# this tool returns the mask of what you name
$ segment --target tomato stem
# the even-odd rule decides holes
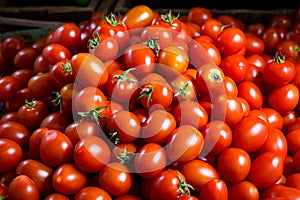
[[[0,196],[0,200],[3,200],[7,198],[9,196],[7,195],[5,196]]]
[[[178,89],[178,90],[174,95],[174,97],[176,97],[180,95],[181,94],[183,95],[186,100],[187,98],[187,93],[189,84],[187,83],[182,87],[181,87],[174,83],[171,83],[172,85]]]
[[[99,45],[101,39],[99,35],[98,31],[96,31],[92,34],[94,35],[89,39],[87,45],[88,43],[88,48],[92,50],[92,54],[94,54],[94,52],[93,52],[95,48]]]
[[[125,164],[129,162],[131,157],[135,154],[130,152],[129,153],[126,149],[126,146],[124,146],[124,148],[120,155],[116,155],[116,156],[120,161],[121,164]]]
[[[110,135],[109,139],[113,141],[115,145],[119,144],[120,142],[120,140],[118,136],[118,132],[116,131],[113,132],[108,134]]]
[[[190,189],[194,190],[194,189],[190,184],[186,183],[186,182],[183,177],[181,173],[178,171],[177,170],[179,179],[180,180],[179,189],[181,195],[190,195]]]
[[[153,91],[153,89],[151,85],[149,85],[145,86],[141,91],[141,95],[137,98],[139,99],[143,97],[147,97],[147,102],[146,100],[147,106],[148,108],[150,103],[150,102]]]
[[[104,108],[107,108],[107,106],[101,106],[99,107],[86,112],[78,112],[78,114],[82,117],[81,121],[84,120],[90,119],[94,121],[100,126],[102,126],[102,125],[99,120],[99,118],[107,118],[106,116],[102,115],[101,116],[101,112],[102,112]]]
[[[37,104],[37,102],[33,100],[31,101],[27,101],[29,100],[25,99],[25,104],[27,108],[32,108],[36,106]]]
[[[69,73],[72,72],[72,68],[68,60],[66,58],[66,62],[62,64],[63,68],[63,70],[65,73]]]
[[[283,63],[285,60],[286,59],[285,55],[283,55],[280,51],[280,56],[278,52],[276,52],[274,57],[274,61],[277,63]]]
[[[110,24],[110,25],[115,27],[116,26],[120,24],[124,24],[123,23],[120,19],[120,17],[119,15],[117,19],[114,13],[113,15],[112,11],[108,16],[105,17],[106,22]]]
[[[163,21],[168,23],[172,26],[174,26],[173,23],[175,20],[179,18],[180,14],[178,12],[177,16],[174,16],[171,10],[169,10],[169,12],[165,14],[161,14],[161,17]]]
[[[60,111],[62,111],[62,105],[61,104],[62,98],[60,94],[60,92],[54,92],[55,96],[55,98],[50,102],[52,103],[56,106],[59,106],[60,107]]]
[[[119,88],[119,84],[122,82],[127,82],[125,81],[132,83],[137,83],[138,81],[134,79],[126,77],[130,71],[135,70],[135,68],[131,68],[125,71],[124,72],[123,74],[119,75],[117,75],[117,74],[112,77],[112,84],[114,81],[114,79],[118,79],[117,81],[117,85]]]

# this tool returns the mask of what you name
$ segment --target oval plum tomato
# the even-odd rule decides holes
[[[292,19],[291,16],[284,14],[278,14],[274,16],[270,19],[268,26],[269,24],[269,27],[278,27],[290,29],[291,27],[292,29],[293,21]]]
[[[202,35],[206,35],[210,37],[211,37],[214,41],[221,32],[222,30],[222,25],[220,21],[214,18],[210,18],[206,20],[205,21],[200,28],[200,34]]]
[[[60,44],[56,43],[52,43],[47,45],[46,45],[43,50],[42,53],[43,58],[48,65],[54,65],[58,62],[64,59],[71,59],[72,55],[72,54],[69,49],[68,49],[64,46]]]
[[[77,166],[81,169],[86,172],[92,173],[100,171],[109,161],[111,156],[111,153],[108,144],[104,140],[97,136],[92,135],[88,135],[80,139],[76,144],[74,148],[74,161]]]
[[[74,197],[74,200],[78,200],[93,199],[99,199],[108,200],[112,200],[112,198],[105,190],[100,188],[100,187],[91,186],[87,186],[77,191],[77,192]]]
[[[291,82],[293,79],[296,73],[296,69],[294,64],[290,61],[286,60],[284,56],[277,54],[274,57],[274,61],[267,64],[265,68],[263,69],[262,73],[264,81],[273,86],[281,86]]]
[[[71,123],[71,119],[70,118],[59,111],[56,111],[52,112],[46,116],[45,117],[42,122],[41,121],[40,127],[46,127],[50,129],[54,129],[58,130],[62,132],[64,132],[65,128]]]
[[[261,119],[257,117],[245,117],[238,122],[237,122],[233,128],[233,136],[232,145],[243,149],[249,153],[258,150],[263,145],[267,138],[269,133],[269,125]]]
[[[60,89],[65,85],[69,83],[73,83],[75,80],[74,73],[73,75],[73,70],[71,64],[69,60],[65,59],[65,60],[60,61],[50,68],[50,74],[54,81],[54,83],[58,89]]]
[[[189,8],[187,19],[187,21],[192,22],[200,26],[201,27],[204,23],[207,20],[213,17],[212,14],[212,13],[209,9],[202,7],[194,7],[190,9]]]
[[[278,29],[276,28],[269,27],[265,29],[265,30],[262,34],[261,38],[264,42],[265,46],[265,52],[268,53],[274,53],[276,51],[276,47],[281,40],[280,35],[280,33]]]
[[[40,145],[41,139],[42,137],[49,129],[45,127],[41,128],[38,128],[33,131],[30,137],[29,142],[29,153],[31,156],[31,158],[33,158],[37,160],[40,160],[40,153],[39,155]]]
[[[261,110],[266,113],[269,125],[270,125],[270,127],[276,128],[280,130],[282,130],[283,124],[283,116],[276,110],[272,108],[267,107],[263,107]]]
[[[70,140],[66,135],[59,131],[54,129],[50,129],[41,137],[40,146],[39,152],[41,160],[46,164],[53,167],[56,167],[64,163],[70,162],[72,160],[73,156],[73,145]]]
[[[85,173],[78,168],[75,164],[71,163],[64,163],[66,164],[59,165],[55,170],[52,176],[52,185],[55,190],[56,191],[65,195],[70,195],[74,194],[87,185],[87,178]]]
[[[245,99],[248,103],[250,107],[250,109],[260,109],[263,105],[263,97],[262,93],[257,85],[250,81],[244,81],[238,85],[238,97],[241,97]]]
[[[171,30],[164,26],[159,24],[153,24],[155,25],[150,25],[144,28],[140,34],[140,37],[143,42],[147,43],[147,45],[157,53],[158,53],[160,49],[163,49],[172,45],[173,39],[174,36],[172,35],[173,33]]]
[[[244,32],[240,29],[236,27],[227,27],[219,34],[215,41],[215,43],[219,50],[222,55],[227,56],[235,54],[239,52],[244,48],[245,48],[246,38],[246,36]]]
[[[34,184],[35,183],[40,194],[43,198],[44,197],[54,191],[53,190],[51,180],[52,175],[54,171],[52,168],[41,162],[31,159],[27,159],[21,161],[16,168],[16,174],[19,175],[26,175],[33,180]]]
[[[286,137],[287,147],[288,145],[288,150],[289,154],[294,155],[299,149],[300,151],[300,138],[298,137],[300,133],[300,129],[297,129],[290,131],[287,133],[285,139]]]
[[[20,146],[15,141],[8,139],[4,138],[0,138],[0,156],[1,160],[6,161],[2,163],[0,167],[0,172],[6,172],[15,168],[21,160],[22,156],[22,150]]]
[[[15,55],[16,55],[18,51],[26,47],[26,45],[25,41],[21,38],[17,36],[11,36],[6,38],[0,43],[2,43],[1,46],[2,51],[1,52],[2,56],[7,60],[9,64],[13,64]]]
[[[280,184],[275,184],[263,191],[263,192],[261,195],[261,199],[263,200],[267,200],[270,198],[282,197],[287,200],[299,200],[300,195],[300,191],[298,189]]]
[[[32,70],[34,69],[20,69],[16,70],[10,75],[18,79],[20,83],[20,88],[24,88],[28,86],[28,83],[29,79],[36,73]]]
[[[182,101],[175,105],[172,111],[172,113],[176,121],[177,127],[178,127],[182,125],[190,125],[200,130],[207,124],[208,120],[208,115],[206,111],[202,105],[195,101],[191,101],[185,100],[187,101]]]
[[[34,64],[35,60],[39,54],[39,52],[38,50],[33,48],[29,46],[24,48],[23,48],[17,52],[14,58],[14,65],[19,69],[33,69]]]
[[[67,196],[59,193],[53,193],[51,194],[50,194],[43,199],[45,200],[70,200]]]
[[[222,152],[219,157],[217,167],[221,177],[227,182],[235,184],[246,179],[251,167],[251,159],[249,154],[244,150],[240,148],[232,147],[230,147]],[[235,170],[238,168],[240,170]]]
[[[43,98],[50,97],[55,91],[56,93],[56,86],[54,82],[53,78],[50,72],[45,72],[47,73],[40,73],[36,74],[29,79],[28,83],[28,87],[30,90],[33,96],[36,98],[42,99]]]
[[[119,48],[118,43],[115,37],[107,34],[99,34],[98,32],[94,32],[92,36],[89,40],[88,43],[88,47],[89,53],[95,56],[101,60],[103,62],[110,61],[108,60],[113,60],[116,58],[119,51]]]
[[[242,181],[240,182],[235,184],[228,188],[228,199],[231,200],[238,200],[242,199],[249,200],[258,200],[259,198],[259,192],[256,186],[252,183],[248,181]]]
[[[152,9],[145,5],[138,5],[133,7],[129,10],[128,10],[124,16],[122,21],[124,22],[128,30],[133,29],[142,28],[147,26],[150,25],[153,19],[153,13]]]
[[[223,180],[219,179],[213,179],[204,184],[200,193],[199,199],[203,199],[218,200],[227,200],[228,198],[228,191],[226,183]]]
[[[22,199],[40,200],[39,193],[38,189],[37,187],[33,180],[26,175],[18,175],[12,180],[7,189],[7,194],[9,198],[9,199],[13,200]]]
[[[43,57],[41,53],[40,55],[37,56],[35,60],[33,65],[33,69],[35,73],[35,74],[49,72],[51,65],[48,64]]]
[[[134,168],[135,170],[141,177],[149,179],[154,177],[158,174],[163,171],[167,164],[167,157],[166,153],[164,149],[161,145],[154,143],[148,143],[139,148],[139,149],[135,156],[134,161]]]
[[[79,52],[78,51],[79,48],[80,50],[81,38],[81,31],[78,26],[74,23],[63,23],[54,30],[52,34],[51,43],[57,43],[62,45],[68,49],[73,53]]]
[[[277,44],[276,51],[278,53],[281,55],[285,55],[287,57],[285,58],[289,58],[296,59],[298,57],[300,49],[299,50],[299,45],[293,40],[282,40]]]
[[[259,189],[264,189],[269,187],[273,185],[281,176],[283,171],[284,161],[283,157],[279,154],[275,152],[270,151],[261,154],[253,160],[247,179],[255,185]]]
[[[218,20],[226,27],[224,28],[228,27],[232,27],[239,28],[243,31],[245,30],[245,26],[243,22],[240,19],[233,16],[229,14],[223,13],[225,14],[221,14],[217,16],[217,20]]]
[[[264,48],[265,48],[263,40],[257,36],[248,34],[246,34],[245,47],[245,56],[255,55],[259,55],[263,53],[264,53]]]
[[[0,125],[0,138],[5,138],[10,139],[18,143],[23,150],[27,150],[28,146],[29,139],[31,135],[31,131],[26,127],[20,123],[12,121],[8,121]]]
[[[108,76],[108,74],[106,70],[106,67],[103,62],[96,57],[88,53],[79,53],[74,55],[71,59],[71,65],[74,71],[74,76],[76,77],[75,81],[84,86],[96,86],[100,87],[100,86],[104,85],[107,80]]]
[[[166,152],[168,157],[170,161],[184,163],[192,160],[196,158],[200,153],[203,147],[204,142],[202,134],[199,130],[194,127],[190,125],[181,125],[172,132],[168,138],[166,144]]]
[[[40,124],[44,118],[49,112],[49,110],[47,106],[43,101],[37,99],[35,100],[29,101],[25,101],[25,104],[21,106],[18,110],[16,115],[17,119],[17,121],[31,130],[36,129]]]
[[[300,173],[296,173],[294,174],[293,174],[287,177],[285,184],[286,186],[293,187],[299,189],[300,187]]]
[[[182,164],[179,170],[183,175],[186,179],[186,182],[192,186],[196,192],[200,192],[203,185],[209,181],[214,179],[216,178],[220,178],[219,174],[216,168],[215,168],[207,162],[203,161],[199,159],[194,159],[190,161]]]
[[[233,79],[228,76],[224,76],[223,80],[223,84],[225,89],[225,94],[229,96],[237,96],[238,92],[238,90],[237,85]]]
[[[198,41],[194,40],[193,40],[188,44],[189,46],[189,53],[191,65],[196,69],[198,69],[204,65],[206,65],[213,64],[214,62],[213,58],[214,58],[214,56],[212,57],[211,55],[207,53],[207,49],[203,48],[199,41],[199,37],[196,37]],[[205,43],[204,41],[203,43]]]
[[[191,186],[186,182],[184,177],[180,172],[176,170],[169,169],[161,172],[156,176],[154,178],[150,187],[150,200],[160,200],[167,199],[174,200],[179,199],[180,196],[190,194],[190,192]]]
[[[198,44],[200,44],[203,49],[204,47],[204,49],[211,58],[213,62],[216,66],[219,66],[221,62],[221,55],[218,49],[214,43],[210,42],[197,41],[197,38],[199,37],[194,38],[194,40],[198,42],[200,43]]]
[[[232,141],[232,131],[230,127],[225,122],[218,120],[210,120],[201,130],[202,134],[204,138],[204,146],[201,152],[202,155],[205,151],[205,153],[220,154],[230,146]]]
[[[274,88],[271,92],[268,97],[268,104],[273,108],[280,112],[282,114],[283,114],[292,110],[295,109],[299,101],[299,89],[293,84],[284,84],[286,85],[279,86]]]
[[[145,122],[142,123],[141,135],[147,143],[153,142],[159,144],[164,144],[169,136],[176,127],[176,121],[173,115],[167,111],[159,109],[152,112],[146,117]]]
[[[230,77],[237,83],[239,83],[244,80],[247,74],[248,63],[245,57],[241,55],[235,54],[227,56],[223,59],[222,60],[220,66],[223,71],[225,75]]]
[[[12,99],[21,88],[20,81],[15,77],[11,75],[8,75],[1,78],[0,76],[0,91],[1,95],[0,97],[0,101],[8,101]]]
[[[98,182],[101,188],[102,188],[110,194],[110,195],[115,196],[119,196],[124,195],[128,193],[132,187],[133,183],[133,176],[132,174],[126,166],[118,162],[110,162],[101,169],[98,176]]]
[[[246,30],[246,33],[252,34],[261,38],[262,35],[265,30],[265,26],[261,23],[255,23],[248,25],[248,26]]]

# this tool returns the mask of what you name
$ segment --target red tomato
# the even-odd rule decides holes
[[[218,163],[217,167],[221,177],[227,182],[235,184],[241,181],[245,180],[250,170],[251,164],[251,159],[249,154],[244,150],[240,148],[239,148],[232,147],[227,149],[221,153],[219,158],[218,159]]]
[[[26,88],[28,86],[28,82],[31,77],[35,74],[33,70],[34,69],[20,69],[16,70],[10,75],[18,79],[20,83],[20,88]]]
[[[66,163],[57,167],[54,172],[51,179],[53,188],[58,192],[62,194],[69,195],[70,195],[74,194],[79,191],[87,185],[87,178],[85,173],[78,168],[75,164],[71,163]]]
[[[279,184],[275,184],[273,185],[267,189],[262,193],[261,198],[263,200],[267,200],[268,198],[283,197],[288,200],[299,200],[300,195],[300,191],[298,189],[291,187],[286,186]]]
[[[265,108],[261,108],[263,109],[261,110],[267,114],[268,121],[271,127],[280,129],[281,130],[283,126],[283,116],[276,110],[272,108],[267,107],[263,107]]]
[[[269,27],[265,29],[265,30],[262,34],[261,38],[263,41],[265,45],[265,52],[270,53],[274,53],[276,49],[276,47],[281,40],[280,35],[280,33],[278,29],[277,28]]]
[[[287,57],[285,58],[289,58],[296,59],[297,58],[299,54],[298,52],[300,51],[298,49],[299,47],[295,40],[282,40],[277,44],[276,51],[278,53],[281,55],[283,55]]]
[[[133,29],[142,28],[147,26],[150,25],[153,19],[153,13],[152,9],[145,5],[138,5],[133,7],[129,10],[128,10],[124,16],[123,20],[122,20],[123,22],[129,30]]]
[[[244,98],[248,103],[250,107],[250,109],[260,109],[263,105],[263,97],[262,93],[260,89],[257,85],[250,81],[244,81],[238,85],[238,96]]]
[[[242,199],[247,200],[258,200],[259,198],[259,191],[256,186],[252,183],[248,181],[242,181],[240,182],[235,184],[228,189],[228,199],[231,200],[238,200]]]
[[[173,35],[179,34],[177,33],[181,31],[181,24],[182,24],[179,18],[178,19],[179,15],[175,16],[172,12],[171,9],[169,12],[162,14],[158,18],[155,24],[163,25],[164,26],[173,31]]]
[[[43,73],[39,73],[31,77],[29,81],[28,82],[28,87],[35,98],[39,98],[40,99],[50,97],[56,91],[56,87],[52,76],[50,72],[47,72]]]
[[[279,27],[286,28],[290,29],[292,27],[293,23],[292,19],[289,15],[283,14],[278,14],[274,16],[270,19],[268,26],[269,24],[269,27]]]
[[[54,65],[58,62],[65,59],[71,59],[72,55],[72,54],[69,49],[68,49],[64,46],[60,44],[56,43],[52,43],[47,45],[46,45],[43,50],[42,53],[43,58],[48,65]]]
[[[44,200],[70,200],[68,197],[62,194],[58,193],[53,193],[51,194],[49,194],[46,198],[45,196]]]
[[[264,189],[270,187],[281,177],[283,170],[284,162],[283,157],[279,154],[275,152],[270,151],[260,154],[257,158],[256,157],[252,163],[250,171],[248,175],[248,180],[254,184],[258,189]]]
[[[211,165],[208,163],[199,159],[194,159],[189,162],[185,163],[181,166],[179,170],[183,175],[186,179],[186,182],[192,186],[196,192],[200,192],[203,185],[209,181],[214,179],[216,178],[220,178],[218,171]]]
[[[54,129],[49,129],[42,137],[40,143],[40,147],[39,152],[41,160],[46,164],[53,167],[56,167],[64,163],[71,162],[73,157],[73,145],[70,140],[66,135],[59,131]]]
[[[4,199],[7,198],[7,190],[4,186],[0,184],[0,198]]]
[[[16,77],[9,75],[0,78],[0,91],[1,95],[0,97],[0,101],[8,101],[12,99],[16,94],[21,87],[21,83],[20,82]]]
[[[112,198],[105,190],[98,187],[92,186],[87,186],[81,189],[75,194],[74,199],[75,200],[95,199],[112,200]]]
[[[230,77],[237,83],[239,83],[244,80],[247,74],[248,63],[245,57],[241,55],[235,54],[227,56],[223,59],[222,60],[220,66],[223,71],[225,75]]]
[[[15,141],[8,139],[4,138],[0,138],[0,159],[3,161],[0,167],[0,172],[6,172],[15,168],[21,160],[22,156],[22,150],[20,146]]]
[[[33,131],[30,137],[29,142],[29,154],[35,159],[40,160],[40,152],[39,154],[40,149],[40,145],[41,139],[45,133],[49,130],[49,129],[45,127],[43,128],[38,128]]]
[[[161,24],[153,24],[155,25],[151,25],[144,27],[140,35],[141,40],[145,43],[153,50],[156,52],[154,53],[159,53],[159,50],[162,49],[169,47],[172,45],[174,40],[173,39],[175,34],[174,30],[173,32],[168,28],[165,26]]]
[[[97,136],[92,135],[88,135],[80,139],[74,148],[74,161],[77,166],[81,169],[86,172],[92,173],[100,171],[109,161],[111,156],[111,152],[108,145],[104,140]]]
[[[222,25],[220,21],[214,18],[210,18],[206,20],[205,21],[200,28],[200,34],[202,35],[206,35],[210,37],[211,37],[214,41],[221,32],[222,30]]]
[[[226,183],[223,180],[219,179],[213,179],[204,184],[200,193],[199,199],[203,199],[218,200],[227,200],[228,198],[228,191]]]
[[[194,7],[190,9],[189,8],[187,19],[187,21],[192,22],[200,26],[202,26],[206,20],[211,19],[212,17],[212,12],[208,9],[204,7]]]
[[[40,52],[32,47],[28,46],[28,47],[23,48],[17,52],[14,58],[14,65],[19,69],[33,69],[34,64],[35,60],[38,56]]]
[[[286,138],[288,149],[289,154],[294,155],[299,149],[300,151],[300,140],[299,136],[300,132],[300,129],[296,129],[291,131],[286,134]]]
[[[246,33],[248,33],[252,34],[261,38],[261,37],[265,30],[265,26],[261,23],[257,22],[259,23],[255,23],[248,25],[248,26],[246,30]]]
[[[25,175],[18,175],[11,181],[8,187],[7,192],[9,199],[13,200],[24,199],[39,200],[39,193],[38,189],[36,185],[32,179]]]
[[[120,163],[116,162],[110,162],[102,168],[98,176],[98,182],[101,188],[102,188],[110,194],[110,195],[115,196],[119,196],[127,194],[131,188],[133,184],[133,176],[129,170],[126,166]]]
[[[248,34],[246,34],[245,47],[245,56],[255,55],[259,55],[263,53],[264,53],[264,44],[263,40],[259,37],[254,35]]]
[[[37,56],[35,60],[33,65],[33,69],[35,73],[35,74],[49,72],[50,68],[49,64],[46,62],[42,55],[43,54],[41,54]]]
[[[179,162],[184,163],[192,160],[196,158],[200,153],[203,147],[204,142],[203,137],[200,131],[194,127],[190,125],[182,125],[180,126],[174,130],[168,138],[166,144],[166,152],[168,157],[171,162]]]
[[[300,173],[296,173],[294,174],[293,174],[287,177],[285,184],[286,186],[293,187],[297,189],[300,189]]]
[[[139,148],[139,149],[135,156],[134,161],[134,168],[137,173],[141,176],[148,179],[151,178],[155,177],[155,176],[163,171],[167,164],[167,156],[165,151],[163,147],[155,143],[148,143]]]
[[[52,77],[57,88],[61,89],[63,86],[69,83],[73,83],[75,80],[72,67],[70,61],[66,59],[67,60],[64,60],[60,61],[50,68],[50,72],[51,76]]]
[[[191,76],[186,70],[186,73],[182,74],[180,74],[173,79],[170,84],[173,90],[174,95],[175,99],[172,99],[177,102],[188,100],[196,100],[199,93],[199,91],[197,83],[194,77]]]
[[[12,36],[4,39],[1,43],[1,53],[4,58],[8,61],[8,64],[13,64],[15,55],[16,55],[18,51],[24,48],[25,48],[26,44],[24,40],[21,38],[17,36]]]
[[[61,131],[62,133],[71,122],[70,118],[59,111],[56,111],[51,113],[46,116],[45,117],[42,122],[41,121],[40,127],[46,127],[50,129],[55,129]]]
[[[257,117],[252,117],[246,116],[238,122],[235,125],[232,132],[233,136],[232,144],[233,146],[241,148],[248,152],[252,152],[257,150],[261,147],[262,147],[266,140],[268,136],[269,132],[269,126],[266,122],[261,119]]]

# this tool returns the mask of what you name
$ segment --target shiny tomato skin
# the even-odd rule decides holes
[[[175,32],[172,32],[170,29],[163,25],[155,24],[154,25],[150,25],[144,28],[140,34],[141,40],[144,42],[148,42],[153,38],[158,38],[158,40],[156,40],[156,42],[161,50],[168,47],[172,46],[173,41],[174,42],[173,38],[174,39]],[[150,36],[151,34],[151,38]]]
[[[58,193],[51,193],[53,194],[48,194],[50,195],[46,196],[44,200],[70,200],[68,197],[62,194]]]
[[[45,127],[41,128],[38,128],[33,131],[30,137],[29,142],[29,153],[33,159],[40,160],[40,156],[39,152],[41,139],[42,137],[49,129]]]
[[[98,176],[98,182],[101,188],[102,188],[110,194],[110,195],[115,196],[119,196],[127,194],[131,188],[133,184],[133,176],[129,170],[126,166],[118,162],[110,162],[101,169]]]
[[[231,200],[238,200],[242,199],[247,200],[258,200],[260,195],[259,191],[256,186],[252,183],[248,181],[241,181],[231,186],[228,190],[228,199]]]
[[[56,43],[52,43],[47,45],[46,45],[43,50],[42,53],[43,58],[48,65],[54,65],[58,62],[64,59],[71,59],[72,55],[72,54],[69,49],[68,49],[64,46],[60,44]]]
[[[285,55],[287,59],[288,58],[292,58],[295,59],[297,58],[299,54],[299,50],[297,50],[298,46],[298,44],[293,40],[288,40],[288,39],[279,42],[276,48],[276,52],[277,52],[282,55]]]
[[[74,194],[86,186],[87,182],[87,178],[85,173],[78,168],[74,163],[64,163],[66,164],[59,165],[55,170],[52,176],[52,185],[55,190],[56,191],[65,195],[70,195]]]
[[[266,107],[262,108],[261,110],[267,114],[268,122],[270,125],[270,127],[277,128],[281,130],[283,126],[283,116],[276,110],[272,108]]]
[[[264,189],[269,187],[273,185],[281,176],[283,172],[284,161],[282,155],[279,154],[275,152],[270,151],[261,154],[253,160],[249,174],[247,179],[255,185],[259,189]]]
[[[109,162],[111,154],[110,150],[107,144],[104,140],[97,136],[90,135],[82,138],[78,141],[74,148],[74,161],[77,166],[82,170],[89,173],[93,173],[98,172]],[[95,150],[93,149],[96,148]]]
[[[300,180],[299,182],[300,178],[300,173],[296,173],[294,174],[293,174],[287,177],[285,184],[286,186],[293,187],[297,189],[299,189],[300,187]]]
[[[228,191],[226,183],[221,179],[212,179],[203,185],[202,189],[199,196],[199,199],[203,199],[218,200],[227,200],[228,198]]]
[[[53,167],[57,167],[62,164],[65,163],[72,161],[73,155],[73,145],[68,137],[65,135],[60,131],[54,129],[50,129],[43,135],[41,139],[39,152],[41,160],[46,164]]]
[[[204,7],[194,7],[190,9],[189,8],[187,19],[187,21],[192,22],[200,26],[202,26],[206,20],[207,20],[213,17],[212,14],[212,12],[208,9]]]
[[[11,75],[16,78],[20,81],[20,88],[24,88],[28,86],[28,82],[31,77],[35,74],[33,70],[34,69],[17,69],[19,70],[15,70]]]
[[[22,150],[20,146],[15,141],[8,139],[4,138],[0,138],[0,150],[1,148],[0,154],[1,160],[6,161],[2,163],[0,167],[0,172],[6,172],[15,168],[21,160],[22,156]]]
[[[131,30],[132,29],[142,28],[147,26],[150,25],[153,19],[153,13],[152,9],[145,5],[138,5],[136,6],[135,6],[126,12],[122,21],[126,25],[127,29]]]
[[[77,191],[77,192],[74,197],[74,200],[78,200],[93,199],[99,199],[108,200],[112,200],[112,198],[105,190],[100,188],[100,187],[91,186],[87,186]]]
[[[0,90],[1,94],[0,101],[8,101],[12,99],[16,94],[21,87],[20,82],[18,79],[13,76],[9,75],[7,76],[3,76],[5,77],[0,78]]]
[[[214,41],[221,32],[222,30],[222,25],[220,21],[214,18],[209,18],[204,22],[200,28],[200,34],[202,35],[206,35],[210,37],[211,37]]]
[[[262,32],[261,38],[264,42],[265,46],[265,52],[270,53],[274,53],[276,49],[276,47],[281,40],[280,33],[278,29],[274,27],[267,27],[263,33]]]
[[[262,93],[260,89],[257,85],[250,81],[244,81],[238,85],[238,96],[244,98],[248,103],[250,107],[250,109],[260,109],[263,105],[263,97]]]
[[[1,53],[3,57],[7,60],[9,64],[13,64],[13,62],[14,58],[18,51],[26,47],[26,43],[25,42],[21,37],[17,36],[12,36],[4,39],[1,43],[2,43],[1,46],[2,51]]]
[[[56,86],[50,72],[45,72],[47,73],[40,73],[33,76],[32,76],[28,82],[28,87],[30,90],[33,96],[40,99],[50,97],[56,90]]]
[[[69,83],[73,83],[75,80],[75,79],[70,61],[66,59],[58,62],[50,68],[50,73],[57,88],[60,89],[65,85]]]
[[[33,48],[29,46],[24,48],[23,48],[17,52],[14,58],[14,65],[19,69],[33,69],[34,64],[35,60],[39,54],[39,52],[38,50]]]
[[[35,73],[35,74],[40,73],[42,73],[49,72],[50,68],[48,63],[45,60],[42,55],[43,54],[39,54],[36,58],[33,65],[33,69]]]
[[[25,175],[18,175],[12,180],[8,187],[7,192],[9,198],[7,198],[13,200],[24,199],[38,200],[40,199],[38,190],[36,185],[32,179]]]
[[[223,71],[225,75],[230,77],[237,83],[239,83],[244,80],[247,74],[248,63],[245,57],[241,55],[235,54],[231,55],[230,55],[222,59],[220,66]]]
[[[291,187],[279,184],[275,184],[265,190],[264,191],[261,195],[261,199],[263,200],[267,200],[268,198],[283,197],[288,200],[299,200],[300,198],[300,193],[298,189]]]
[[[219,158],[218,159],[218,163],[217,167],[221,177],[227,182],[234,184],[235,184],[241,181],[245,180],[250,170],[251,164],[251,159],[249,154],[244,150],[240,148],[232,147],[230,147],[221,153]],[[238,168],[240,170],[235,170]]]
[[[289,154],[294,155],[300,148],[300,141],[299,137],[300,129],[297,129],[293,130],[287,133],[285,138],[286,138],[288,149]]]
[[[264,51],[264,43],[262,39],[257,36],[251,35],[246,34],[245,48],[245,56],[255,55],[259,55],[263,53]]]

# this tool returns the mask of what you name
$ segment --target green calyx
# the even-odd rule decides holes
[[[120,19],[120,14],[117,18],[114,13],[111,12],[108,16],[105,17],[106,22],[112,26],[114,26],[114,27],[120,24],[124,24],[123,23]]]
[[[174,16],[171,10],[169,12],[165,14],[161,14],[161,17],[163,21],[168,23],[172,26],[173,26],[173,22],[177,19],[178,19],[180,15],[179,12],[177,16]]]
[[[100,121],[99,123],[99,118],[106,118],[106,116],[102,115],[101,112],[106,108],[108,107],[106,106],[101,106],[99,107],[86,112],[78,112],[78,116],[79,115],[83,118],[80,120],[86,120],[91,119],[91,120],[96,122],[100,127],[101,125]]]

